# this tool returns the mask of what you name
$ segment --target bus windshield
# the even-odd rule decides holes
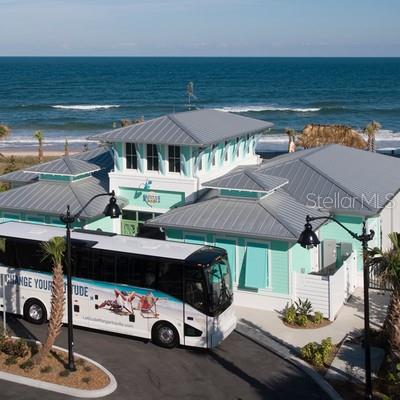
[[[219,257],[210,267],[205,270],[207,282],[209,289],[209,308],[211,313],[216,314],[222,313],[232,302],[233,297],[232,292],[232,283],[229,265],[228,261],[226,257]]]

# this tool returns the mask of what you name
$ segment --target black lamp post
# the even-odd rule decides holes
[[[116,201],[115,192],[113,191],[110,193],[102,193],[94,196],[81,208],[79,212],[73,215],[70,212],[70,206],[67,205],[67,213],[60,216],[61,221],[66,224],[66,251],[67,255],[66,259],[67,281],[67,296],[68,340],[68,369],[71,371],[76,371],[73,353],[73,321],[72,298],[72,284],[71,261],[71,225],[77,220],[88,205],[95,199],[102,196],[111,196],[109,203],[105,208],[103,214],[108,217],[117,218],[121,215],[121,211]]]
[[[311,217],[307,214],[305,228],[299,237],[298,242],[303,248],[311,248],[316,246],[321,243],[313,230],[310,222],[323,219],[326,220],[330,220],[338,224],[354,238],[362,243],[363,255],[363,274],[364,296],[364,333],[365,365],[365,375],[366,373],[365,382],[366,383],[365,390],[365,399],[372,399],[371,361],[371,356],[369,334],[369,271],[366,264],[367,256],[368,242],[373,239],[375,233],[371,229],[369,233],[367,233],[365,221],[363,223],[363,227],[361,235],[353,232],[333,217]]]

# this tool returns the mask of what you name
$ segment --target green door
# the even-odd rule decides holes
[[[236,241],[232,239],[222,238],[216,238],[216,242],[215,243],[216,247],[218,247],[222,248],[226,250],[231,271],[232,279],[233,282],[236,282]]]
[[[251,242],[247,242],[246,259],[245,286],[251,288],[265,288],[269,285],[268,278],[268,245],[263,243]]]

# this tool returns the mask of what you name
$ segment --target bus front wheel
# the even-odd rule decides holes
[[[159,322],[152,328],[152,341],[158,345],[165,348],[171,348],[176,347],[179,343],[179,335],[175,327],[171,324],[167,322]]]
[[[46,309],[44,305],[40,300],[36,299],[31,299],[27,300],[24,306],[24,318],[29,322],[36,324],[43,324],[46,320],[47,315],[46,314]]]

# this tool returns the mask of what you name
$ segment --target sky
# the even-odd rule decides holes
[[[400,0],[0,0],[0,56],[400,56]]]

